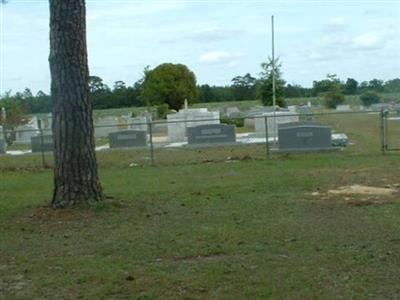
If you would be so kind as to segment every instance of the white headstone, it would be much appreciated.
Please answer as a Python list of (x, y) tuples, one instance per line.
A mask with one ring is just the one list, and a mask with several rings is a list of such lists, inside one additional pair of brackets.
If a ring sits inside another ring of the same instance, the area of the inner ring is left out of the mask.
[(36, 117), (33, 117), (27, 124), (18, 126), (15, 129), (16, 134), (16, 138), (15, 143), (18, 144), (30, 144), (31, 142), (31, 138), (36, 136), (39, 135), (38, 121)]
[(343, 112), (350, 111), (351, 109), (350, 105), (339, 105), (336, 107), (336, 111)]
[(208, 111), (207, 108), (199, 108), (197, 109), (187, 109), (181, 110), (177, 113), (167, 115), (168, 125), (168, 140), (171, 142), (181, 142), (185, 141), (187, 136), (186, 129), (189, 127), (194, 127), (199, 125), (214, 124), (220, 124), (220, 113), (217, 111)]
[(276, 138), (278, 135), (278, 125), (281, 124), (297, 122), (299, 121), (299, 117), (296, 112), (286, 111), (277, 111), (276, 113), (272, 112), (264, 113), (260, 115), (255, 117), (255, 129), (257, 136), (264, 137), (266, 136), (265, 131), (265, 117), (267, 117), (268, 127), (268, 137)]
[(3, 122), (4, 124), (7, 118), (6, 110), (5, 107), (2, 107), (1, 110), (1, 118)]

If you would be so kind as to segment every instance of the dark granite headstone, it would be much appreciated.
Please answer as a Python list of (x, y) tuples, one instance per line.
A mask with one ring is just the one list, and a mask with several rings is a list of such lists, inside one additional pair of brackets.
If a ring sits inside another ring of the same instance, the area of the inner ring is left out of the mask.
[(295, 122), (293, 123), (279, 124), (278, 130), (279, 150), (282, 151), (306, 151), (327, 150), (332, 149), (331, 127), (315, 123), (306, 122), (308, 123)]
[[(31, 148), (33, 153), (42, 152), (42, 151), (47, 152), (52, 152), (54, 148), (53, 141), (53, 139), (51, 135), (43, 135), (43, 137), (40, 136), (40, 135), (32, 137), (31, 138)], [(43, 138), (43, 146), (42, 143), (42, 139)]]
[(234, 125), (220, 124), (209, 124), (205, 125), (201, 125), (187, 128), (188, 144), (203, 144), (236, 143), (236, 128)]
[(147, 145), (147, 135), (146, 131), (130, 130), (125, 130), (117, 132), (109, 133), (109, 136), (108, 134), (109, 140), (110, 148), (116, 148), (137, 147), (146, 147)]
[(6, 143), (4, 139), (0, 139), (0, 154), (5, 154), (6, 152)]

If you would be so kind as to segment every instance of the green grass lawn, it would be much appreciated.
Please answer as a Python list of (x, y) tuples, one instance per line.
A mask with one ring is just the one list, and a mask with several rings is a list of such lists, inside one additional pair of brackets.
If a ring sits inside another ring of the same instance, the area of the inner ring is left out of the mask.
[[(324, 298), (400, 298), (398, 280), (400, 273), (400, 213), (399, 192), (390, 197), (364, 196), (328, 196), (325, 191), (344, 185), (361, 184), (382, 187), (397, 183), (400, 175), (398, 155), (361, 155), (322, 154), (289, 157), (269, 161), (253, 160), (231, 163), (203, 163), (173, 166), (128, 168), (119, 165), (101, 169), (101, 176), (106, 194), (114, 198), (101, 205), (65, 211), (54, 211), (46, 206), (51, 196), (51, 172), (47, 170), (33, 170), (3, 171), (0, 175), (0, 299), (206, 299)], [(312, 192), (319, 192), (320, 196), (312, 196)]]
[[(30, 155), (19, 157), (0, 156), (0, 299), (288, 299), (353, 299), (400, 298), (400, 212), (399, 153), (380, 154), (377, 115), (321, 116), (320, 121), (331, 125), (335, 130), (349, 135), (351, 145), (343, 151), (333, 153), (277, 156), (265, 161), (265, 145), (192, 149), (156, 150), (156, 167), (149, 167), (148, 150), (98, 152), (101, 179), (106, 194), (112, 198), (101, 204), (64, 211), (55, 211), (48, 207), (52, 190), (52, 173), (50, 168), (41, 168), (41, 155)], [(395, 188), (393, 195), (349, 195), (329, 194), (329, 190), (354, 184)], [(400, 127), (391, 132), (400, 134)], [(51, 165), (51, 156), (45, 157)]]

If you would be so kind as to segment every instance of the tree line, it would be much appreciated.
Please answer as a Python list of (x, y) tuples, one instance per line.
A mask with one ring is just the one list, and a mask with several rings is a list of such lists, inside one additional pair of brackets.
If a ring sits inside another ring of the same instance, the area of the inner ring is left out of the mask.
[[(260, 99), (267, 105), (271, 105), (272, 89), (272, 76), (271, 61), (262, 64), (262, 71), (257, 79), (249, 73), (232, 78), (230, 85), (220, 86), (206, 84), (196, 85), (194, 74), (184, 65), (163, 64), (152, 70), (146, 67), (142, 78), (129, 87), (124, 81), (116, 81), (111, 88), (98, 76), (89, 76), (89, 90), (94, 109), (104, 109), (130, 107), (137, 107), (167, 103), (169, 107), (177, 110), (181, 107), (185, 97), (192, 102), (206, 103), (211, 102), (242, 101)], [(286, 83), (282, 78), (281, 66), (278, 62), (275, 69), (277, 104), (281, 106), (285, 106), (284, 98), (313, 97), (323, 95), (328, 98), (327, 107), (335, 107), (329, 104), (329, 95), (360, 95), (367, 92), (384, 93), (400, 93), (400, 78), (385, 81), (377, 79), (359, 82), (353, 78), (348, 78), (344, 81), (339, 79), (336, 75), (328, 74), (326, 79), (313, 81), (312, 88), (307, 88), (297, 84)], [(28, 87), (22, 92), (12, 93), (8, 92), (0, 98), (0, 106), (5, 108), (9, 111), (17, 111), (27, 113), (50, 113), (52, 108), (51, 96), (40, 90), (35, 96)], [(171, 80), (164, 82), (172, 77), (176, 80)], [(163, 95), (170, 98), (164, 100)]]

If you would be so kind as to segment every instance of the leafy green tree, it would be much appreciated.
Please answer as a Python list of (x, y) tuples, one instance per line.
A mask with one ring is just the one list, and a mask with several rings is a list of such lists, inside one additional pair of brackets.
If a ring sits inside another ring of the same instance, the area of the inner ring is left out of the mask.
[(150, 103), (152, 105), (168, 104), (169, 108), (179, 110), (183, 105), (186, 98), (190, 104), (195, 102), (197, 98), (196, 78), (194, 73), (188, 69), (185, 65), (181, 64), (164, 63), (160, 65), (146, 74), (142, 90), (141, 97), (146, 103)]
[(295, 84), (287, 84), (284, 89), (284, 96), (288, 98), (305, 97), (309, 96), (310, 94), (310, 89), (302, 87), (301, 85)]
[(198, 98), (200, 102), (215, 102), (234, 101), (235, 99), (233, 88), (230, 86), (211, 86), (207, 84), (202, 85), (198, 86)]
[(372, 91), (365, 91), (360, 97), (360, 99), (364, 105), (365, 106), (369, 106), (373, 104), (380, 103), (381, 101), (380, 97), (376, 92)]
[(332, 74), (328, 74), (326, 79), (324, 80), (326, 85), (329, 89), (327, 91), (323, 93), (325, 101), (325, 104), (327, 108), (335, 108), (339, 105), (345, 102), (345, 97), (343, 93), (343, 87), (336, 75)]
[(385, 82), (384, 87), (384, 92), (392, 93), (396, 92), (400, 92), (400, 78), (394, 78), (396, 79), (389, 80)]
[(353, 95), (357, 93), (358, 87), (358, 82), (356, 80), (352, 78), (348, 78), (346, 81), (346, 83), (344, 85), (344, 93), (348, 95)]
[(121, 80), (117, 81), (114, 84), (114, 91), (119, 90), (121, 90), (126, 89), (126, 85), (124, 81), (119, 81)]
[(256, 97), (256, 78), (252, 77), (250, 73), (248, 73), (243, 76), (238, 76), (234, 77), (231, 81), (232, 85), (231, 84), (233, 94), (236, 101), (249, 100), (254, 100)]
[(369, 81), (368, 86), (369, 89), (374, 91), (377, 92), (383, 92), (384, 88), (384, 84), (383, 80), (375, 79)]
[(105, 84), (103, 83), (103, 79), (97, 76), (89, 76), (89, 87), (90, 93), (94, 93), (103, 92), (109, 91), (109, 87)]
[[(261, 64), (262, 70), (260, 74), (260, 78), (257, 82), (257, 98), (261, 99), (265, 106), (269, 106), (273, 105), (273, 90), (272, 92), (273, 80), (272, 59), (269, 59), (268, 61)], [(275, 87), (276, 103), (278, 106), (285, 107), (286, 104), (284, 100), (284, 89), (286, 82), (282, 79), (281, 64), (277, 58), (275, 61)]]
[(344, 103), (345, 99), (344, 95), (342, 91), (339, 86), (333, 86), (330, 91), (326, 92), (324, 95), (325, 103), (328, 109), (329, 108), (335, 108), (339, 105), (343, 103)]
[(336, 74), (327, 74), (327, 78), (319, 81), (313, 81), (312, 94), (314, 96), (318, 96), (318, 95), (326, 93), (333, 90), (335, 86), (336, 86), (341, 84), (339, 79), (338, 79)]
[[(10, 90), (3, 95), (0, 99), (0, 109), (5, 107), (6, 115), (6, 119), (3, 118), (3, 115), (0, 110), (0, 124), (4, 129), (13, 130), (16, 126), (21, 125), (27, 122), (28, 118), (26, 116), (26, 112), (24, 109), (24, 107), (16, 102), (14, 97), (12, 96)], [(12, 144), (15, 139), (15, 134), (10, 135), (6, 135), (6, 139), (8, 144)]]
[(199, 101), (203, 103), (208, 102), (215, 102), (213, 90), (211, 86), (207, 84), (203, 84), (203, 85), (198, 86), (198, 97)]

